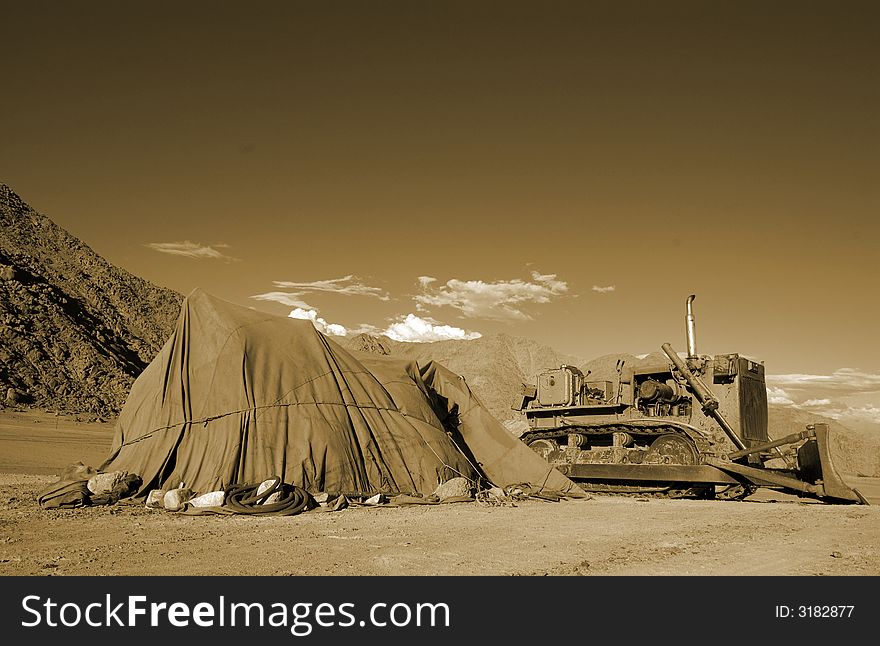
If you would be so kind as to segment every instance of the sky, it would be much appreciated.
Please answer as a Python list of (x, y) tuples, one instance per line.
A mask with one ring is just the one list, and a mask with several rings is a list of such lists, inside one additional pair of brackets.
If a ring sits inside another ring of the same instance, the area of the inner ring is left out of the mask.
[(783, 404), (880, 416), (880, 345), (877, 340), (880, 227), (880, 9), (871, 2), (515, 2), (470, 2), (3, 2), (0, 29), (0, 178), (29, 203), (112, 262), (150, 281), (186, 294), (195, 287), (259, 310), (311, 319), (327, 333), (377, 331), (404, 340), (467, 338), (500, 332), (528, 337), (584, 359), (615, 352), (648, 353), (667, 341), (684, 350), (684, 302), (693, 292), (700, 352), (739, 352), (762, 359), (773, 376), (771, 397)]

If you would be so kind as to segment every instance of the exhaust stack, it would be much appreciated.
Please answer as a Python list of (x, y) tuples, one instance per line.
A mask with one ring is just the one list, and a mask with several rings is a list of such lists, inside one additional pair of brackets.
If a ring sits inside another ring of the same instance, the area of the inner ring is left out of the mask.
[(688, 358), (697, 358), (695, 334), (695, 321), (692, 308), (692, 303), (696, 296), (692, 294), (687, 299), (686, 329), (687, 341), (687, 353)]

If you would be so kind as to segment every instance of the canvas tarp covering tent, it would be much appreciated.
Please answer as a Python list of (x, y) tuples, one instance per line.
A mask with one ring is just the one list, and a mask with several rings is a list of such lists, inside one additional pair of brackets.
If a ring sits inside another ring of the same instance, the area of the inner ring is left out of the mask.
[[(110, 456), (100, 470), (124, 470), (140, 475), (144, 484), (137, 494), (144, 495), (151, 489), (176, 487), (181, 483), (199, 493), (276, 476), (315, 493), (321, 491), (352, 494), (432, 492), (438, 484), (458, 475), (474, 480), (482, 474), (499, 486), (521, 482), (576, 494), (581, 490), (512, 436), (483, 408), (458, 376), (433, 363), (421, 369), (413, 362), (359, 358), (316, 330), (310, 322), (281, 317), (234, 305), (197, 290), (184, 300), (176, 329), (157, 356), (135, 382), (117, 423)], [(461, 423), (452, 429), (440, 419), (454, 412)]]

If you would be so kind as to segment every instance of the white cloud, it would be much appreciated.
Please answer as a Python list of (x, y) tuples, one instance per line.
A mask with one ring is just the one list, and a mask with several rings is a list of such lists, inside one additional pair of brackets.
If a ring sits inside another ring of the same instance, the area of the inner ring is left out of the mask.
[(337, 336), (346, 336), (347, 332), (346, 328), (344, 326), (337, 324), (325, 324), (325, 328), (324, 332), (327, 334)]
[(307, 282), (273, 281), (274, 286), (291, 291), (273, 291), (250, 296), (252, 299), (277, 302), (287, 306), (306, 310), (315, 309), (302, 298), (307, 294), (317, 292), (326, 293), (333, 293), (351, 296), (363, 296), (374, 297), (384, 301), (390, 300), (390, 296), (380, 288), (366, 285), (352, 274), (339, 278)]
[(274, 291), (250, 296), (250, 298), (257, 300), (277, 302), (286, 306), (305, 309), (313, 309), (312, 306), (300, 299), (301, 293), (295, 293)]
[(829, 375), (795, 374), (767, 376), (768, 403), (795, 408), (828, 417), (852, 428), (877, 428), (880, 417), (880, 407), (866, 399), (872, 399), (880, 390), (880, 375), (842, 367)]
[(783, 405), (790, 406), (795, 404), (794, 400), (789, 395), (784, 389), (777, 387), (767, 386), (768, 402), (771, 404)]
[(238, 261), (239, 259), (227, 255), (218, 250), (230, 246), (225, 244), (217, 244), (213, 246), (204, 245), (186, 240), (182, 242), (150, 243), (143, 245), (149, 248), (162, 253), (187, 257), (197, 259), (218, 259), (227, 261)]
[(766, 379), (768, 383), (779, 387), (783, 387), (791, 391), (808, 391), (814, 395), (824, 393), (833, 394), (837, 397), (861, 393), (880, 393), (880, 374), (866, 372), (850, 368), (840, 368), (829, 375), (799, 374), (767, 375)]
[(844, 408), (837, 408), (824, 413), (831, 417), (845, 422), (852, 420), (864, 423), (867, 422), (876, 425), (880, 419), (880, 407), (871, 404), (859, 406), (848, 406)]
[(369, 324), (362, 323), (357, 327), (348, 329), (349, 333), (353, 335), (364, 334), (374, 335), (378, 335), (385, 334), (383, 330), (373, 325)]
[(522, 310), (522, 305), (530, 303), (547, 303), (553, 298), (564, 295), (568, 290), (567, 282), (557, 279), (556, 274), (542, 274), (533, 271), (531, 282), (518, 279), (506, 281), (487, 282), (480, 280), (467, 280), (452, 279), (439, 287), (432, 287), (430, 277), (420, 277), (419, 281), (423, 291), (414, 297), (419, 311), (425, 311), (427, 306), (449, 306), (459, 310), (465, 315), (472, 318), (507, 319), (530, 320), (531, 316)]
[[(810, 412), (818, 413), (824, 416), (835, 420), (846, 426), (853, 428), (869, 428), (876, 431), (880, 426), (880, 407), (872, 404), (857, 406), (831, 406), (820, 408), (811, 408)], [(801, 406), (795, 406), (797, 409)]]
[(366, 285), (352, 274), (339, 278), (307, 282), (273, 281), (275, 286), (281, 289), (290, 289), (297, 293), (322, 292), (374, 297), (384, 301), (390, 300), (390, 296), (380, 288)]
[(318, 317), (316, 309), (305, 309), (297, 307), (289, 313), (288, 317), (291, 318), (307, 320), (311, 321), (317, 330), (328, 335), (341, 336), (345, 336), (347, 332), (346, 328), (340, 324), (328, 323), (325, 319)]
[(471, 340), (483, 336), (478, 332), (469, 332), (457, 327), (439, 324), (435, 320), (421, 318), (411, 313), (394, 323), (381, 333), (396, 341), (407, 342), (430, 342), (454, 339), (459, 340)]
[(612, 285), (607, 286), (603, 286), (593, 285), (592, 287), (592, 291), (602, 294), (604, 294), (616, 291), (616, 286)]
[(437, 281), (436, 277), (426, 276), (418, 276), (418, 280), (422, 288), (426, 288), (429, 284)]

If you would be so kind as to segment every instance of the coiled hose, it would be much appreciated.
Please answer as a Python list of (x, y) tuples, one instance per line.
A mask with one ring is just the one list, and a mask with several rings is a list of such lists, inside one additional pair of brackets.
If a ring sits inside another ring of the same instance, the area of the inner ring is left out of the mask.
[[(256, 495), (261, 483), (255, 484), (233, 485), (225, 490), (225, 501), (224, 505), (228, 510), (238, 514), (288, 516), (298, 514), (317, 505), (311, 495), (303, 489), (295, 485), (288, 485), (283, 483), (280, 477), (274, 476), (272, 485), (263, 493)], [(280, 498), (276, 503), (263, 504), (271, 495), (280, 491)]]

